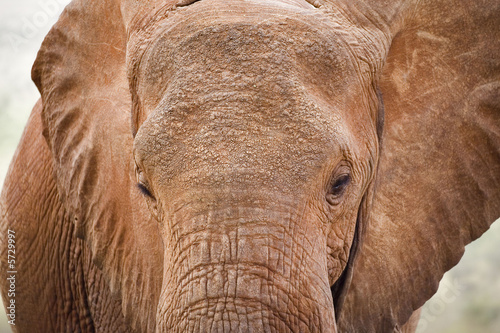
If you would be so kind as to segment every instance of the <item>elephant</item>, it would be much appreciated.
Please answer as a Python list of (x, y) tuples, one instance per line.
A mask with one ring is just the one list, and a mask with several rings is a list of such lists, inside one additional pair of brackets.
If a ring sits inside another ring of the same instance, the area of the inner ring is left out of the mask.
[(170, 0), (141, 2), (128, 0), (75, 0), (68, 5), (43, 42), (32, 69), (32, 77), (41, 95), (31, 114), (4, 183), (0, 203), (1, 294), (15, 332), (414, 332), (420, 308), (436, 291), (442, 275), (460, 261), (465, 245), (482, 235), (500, 215), (500, 1), (416, 0)]

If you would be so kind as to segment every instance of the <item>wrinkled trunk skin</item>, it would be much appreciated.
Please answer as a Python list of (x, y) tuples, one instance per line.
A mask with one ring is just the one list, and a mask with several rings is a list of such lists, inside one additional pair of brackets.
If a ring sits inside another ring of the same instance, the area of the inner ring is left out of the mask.
[(317, 255), (325, 239), (320, 237), (313, 244), (305, 235), (305, 229), (294, 223), (290, 213), (270, 213), (248, 208), (229, 208), (191, 217), (177, 215), (169, 227), (171, 240), (170, 255), (165, 256), (165, 271), (163, 289), (157, 314), (157, 332), (336, 332), (332, 298), (326, 273), (326, 261), (317, 261), (324, 256)]

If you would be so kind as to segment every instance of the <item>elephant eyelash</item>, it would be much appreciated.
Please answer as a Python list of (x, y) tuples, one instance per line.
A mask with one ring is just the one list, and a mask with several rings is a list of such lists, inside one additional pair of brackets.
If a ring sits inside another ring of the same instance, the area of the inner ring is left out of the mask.
[(142, 194), (147, 197), (152, 198), (154, 198), (153, 197), (149, 189), (144, 185), (140, 183), (137, 183), (137, 187)]
[(335, 206), (339, 204), (347, 188), (351, 182), (351, 176), (348, 174), (342, 174), (334, 179), (331, 183), (329, 190), (326, 196), (326, 200), (330, 205)]
[(345, 174), (340, 176), (333, 182), (331, 186), (330, 193), (337, 196), (342, 194), (346, 187), (350, 182), (350, 176), (347, 174)]

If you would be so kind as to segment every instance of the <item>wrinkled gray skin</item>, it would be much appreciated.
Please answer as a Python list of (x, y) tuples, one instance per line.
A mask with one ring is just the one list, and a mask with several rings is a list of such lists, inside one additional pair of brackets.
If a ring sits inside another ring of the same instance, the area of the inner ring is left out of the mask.
[[(41, 93), (41, 101), (35, 106), (6, 181), (1, 198), (1, 270), (7, 272), (7, 229), (16, 230), (17, 273), (17, 331), (258, 332), (414, 332), (420, 306), (433, 294), (443, 273), (459, 261), (464, 245), (481, 235), (500, 214), (500, 189), (498, 48), (490, 43), (498, 39), (499, 1), (485, 3), (395, 1), (389, 5), (381, 1), (214, 0), (150, 2), (77, 0), (70, 4), (45, 40), (33, 68), (33, 78)], [(8, 284), (2, 279), (4, 302)], [(469, 19), (463, 22), (464, 7)]]

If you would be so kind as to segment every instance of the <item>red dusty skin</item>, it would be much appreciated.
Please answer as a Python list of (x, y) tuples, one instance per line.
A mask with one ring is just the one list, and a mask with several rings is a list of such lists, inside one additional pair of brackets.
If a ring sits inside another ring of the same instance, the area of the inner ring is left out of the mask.
[[(368, 166), (375, 152), (374, 145), (360, 140), (375, 134), (371, 126), (347, 125), (347, 110), (363, 110), (360, 98), (339, 98), (342, 93), (362, 96), (365, 89), (354, 76), (355, 70), (345, 50), (345, 41), (335, 34), (324, 35), (328, 22), (321, 13), (309, 12), (313, 7), (306, 3), (296, 6), (294, 1), (269, 4), (256, 1), (242, 8), (240, 2), (216, 10), (213, 0), (203, 0), (173, 13), (151, 37), (152, 41), (141, 55), (133, 55), (139, 79), (132, 88), (141, 103), (136, 105), (134, 119), (138, 131), (134, 143), (139, 182), (150, 191), (149, 207), (159, 221), (164, 247), (163, 282), (156, 317), (156, 332), (336, 332), (334, 302), (330, 288), (345, 267), (356, 224), (357, 210), (370, 175)], [(331, 180), (350, 173), (356, 178), (347, 195), (332, 205), (324, 199)], [(363, 142), (359, 147), (352, 143)]]
[(326, 272), (326, 264), (317, 253), (325, 248), (325, 239), (319, 235), (314, 240), (310, 231), (294, 223), (300, 219), (291, 212), (271, 212), (256, 208), (227, 208), (196, 216), (186, 222), (187, 216), (178, 216), (170, 234), (172, 256), (165, 258), (164, 286), (157, 315), (157, 332), (309, 332), (336, 332), (333, 303)]

